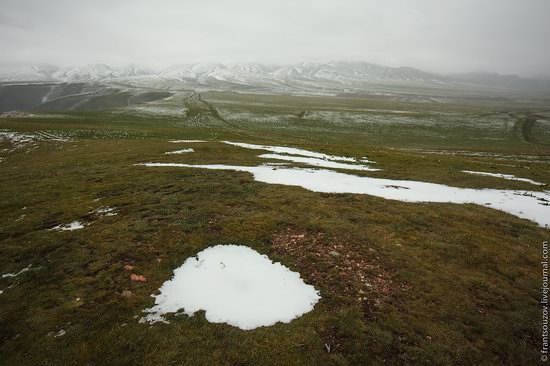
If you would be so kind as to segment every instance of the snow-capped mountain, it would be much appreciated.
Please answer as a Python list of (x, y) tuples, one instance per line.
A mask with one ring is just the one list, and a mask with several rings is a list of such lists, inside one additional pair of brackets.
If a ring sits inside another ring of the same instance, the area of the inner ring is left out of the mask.
[(131, 63), (125, 66), (115, 69), (115, 76), (118, 77), (129, 77), (147, 75), (151, 74), (152, 72), (141, 68), (136, 65), (137, 64)]
[(50, 66), (25, 66), (18, 68), (0, 68), (0, 81), (33, 81), (40, 82), (53, 81), (73, 83), (110, 83), (143, 88), (151, 88), (173, 90), (183, 89), (220, 90), (256, 90), (268, 92), (319, 92), (338, 93), (344, 91), (360, 91), (379, 85), (461, 88), (475, 86), (546, 90), (550, 90), (550, 83), (547, 81), (524, 79), (514, 76), (468, 74), (445, 76), (426, 72), (410, 67), (395, 68), (363, 62), (336, 61), (327, 63), (313, 63), (309, 62), (280, 66), (269, 66), (259, 63), (200, 63), (182, 64), (169, 67), (158, 73), (145, 72), (133, 64), (117, 68), (102, 64), (94, 64), (61, 68), (57, 69)]
[(57, 80), (52, 76), (52, 73), (56, 68), (50, 65), (31, 65), (15, 66), (11, 65), (0, 68), (0, 81), (8, 82), (33, 81), (40, 81), (44, 82)]
[(114, 68), (104, 64), (89, 64), (82, 66), (73, 66), (57, 70), (52, 75), (55, 79), (66, 82), (97, 82), (115, 78), (139, 76), (145, 74), (145, 72), (141, 71), (136, 65), (132, 64), (119, 68)]
[(193, 81), (206, 84), (215, 81), (255, 85), (262, 82), (263, 79), (269, 78), (272, 68), (259, 63), (235, 63), (231, 64), (211, 63), (198, 63), (196, 64), (185, 64), (172, 66), (160, 72), (158, 75), (165, 79), (171, 79)]
[(58, 80), (69, 82), (96, 82), (108, 78), (114, 77), (114, 70), (110, 67), (104, 64), (88, 64), (90, 65), (78, 66), (73, 66), (61, 69), (54, 72), (53, 76)]
[(119, 68), (115, 68), (104, 64), (87, 64), (89, 65), (65, 67), (61, 68), (49, 65), (32, 65), (10, 66), (0, 67), (0, 81), (7, 82), (17, 81), (40, 82), (48, 82), (52, 81), (73, 83), (75, 82), (94, 83), (111, 79), (126, 77), (133, 77), (148, 74), (134, 64), (130, 64)]
[(268, 73), (276, 69), (276, 67), (269, 66), (259, 63), (231, 63), (226, 65), (232, 72), (241, 74), (250, 75), (260, 75)]
[(212, 76), (218, 75), (226, 71), (227, 69), (224, 64), (212, 63), (199, 63), (195, 64), (185, 64), (175, 65), (161, 71), (159, 75), (166, 78), (174, 78), (193, 79), (197, 80), (206, 78)]
[(193, 81), (202, 84), (225, 82), (241, 84), (248, 86), (263, 86), (284, 85), (288, 87), (297, 86), (317, 87), (321, 88), (334, 87), (339, 88), (360, 86), (366, 83), (430, 83), (437, 79), (438, 75), (426, 73), (412, 68), (392, 68), (361, 62), (333, 62), (325, 64), (317, 63), (301, 63), (277, 67), (272, 67), (257, 63), (237, 63), (231, 64), (209, 63), (187, 64), (172, 66), (160, 72), (159, 76), (166, 80)]
[(437, 82), (443, 78), (437, 75), (428, 73), (412, 68), (394, 68), (377, 65), (364, 62), (344, 62), (340, 61), (325, 64), (313, 63), (303, 63), (294, 65), (290, 65), (280, 68), (273, 73), (275, 77), (291, 80), (299, 79), (322, 83), (325, 82), (350, 86), (354, 86), (369, 83), (391, 84), (398, 83), (428, 83)]

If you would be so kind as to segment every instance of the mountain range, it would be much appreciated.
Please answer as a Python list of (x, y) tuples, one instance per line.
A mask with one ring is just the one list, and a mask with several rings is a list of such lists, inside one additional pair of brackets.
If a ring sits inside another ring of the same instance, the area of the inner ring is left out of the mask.
[(33, 65), (0, 67), (0, 82), (49, 82), (105, 84), (113, 84), (171, 90), (184, 89), (208, 89), (292, 92), (344, 92), (365, 90), (377, 85), (447, 88), (454, 89), (480, 87), (508, 90), (550, 91), (550, 81), (541, 79), (527, 79), (512, 75), (501, 75), (494, 73), (475, 73), (444, 75), (426, 72), (410, 67), (389, 67), (363, 62), (336, 61), (327, 63), (313, 63), (309, 62), (278, 66), (266, 65), (259, 63), (192, 63), (171, 66), (159, 72), (153, 72), (140, 68), (133, 64), (122, 67), (114, 67), (103, 64), (90, 64), (82, 66), (58, 67), (47, 65)]

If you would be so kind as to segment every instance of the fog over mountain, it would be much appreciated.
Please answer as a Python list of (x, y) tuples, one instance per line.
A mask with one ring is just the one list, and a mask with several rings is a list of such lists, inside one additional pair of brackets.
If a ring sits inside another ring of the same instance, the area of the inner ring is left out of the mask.
[[(326, 64), (333, 60), (360, 60), (393, 67), (408, 66), (441, 74), (480, 72), (493, 72), (531, 77), (548, 75), (550, 62), (550, 21), (550, 0), (473, 0), (451, 1), (423, 0), (388, 0), (383, 2), (372, 0), (311, 0), (295, 1), (241, 0), (237, 1), (205, 0), (200, 2), (161, 0), (155, 2), (140, 0), (96, 1), (42, 0), (2, 0), (0, 16), (0, 64), (32, 64), (79, 65), (102, 63), (119, 67), (132, 62), (158, 71), (182, 62), (202, 63), (215, 62), (229, 63), (247, 61), (261, 62), (266, 65), (288, 65), (306, 61)], [(291, 69), (282, 72), (295, 72)]]
[(550, 92), (550, 81), (521, 78), (515, 75), (501, 75), (493, 73), (474, 73), (443, 75), (426, 72), (410, 67), (395, 68), (363, 62), (336, 61), (327, 63), (301, 63), (275, 66), (258, 63), (193, 63), (174, 65), (158, 72), (147, 70), (132, 64), (121, 67), (114, 67), (103, 64), (89, 64), (81, 66), (59, 67), (48, 65), (33, 65), (15, 66), (0, 68), (0, 82), (46, 82), (69, 83), (105, 84), (164, 90), (181, 90), (190, 89), (268, 92), (292, 92), (336, 94), (342, 92), (356, 92), (386, 85), (395, 86), (425, 87), (443, 89), (464, 89), (477, 88), (509, 90), (524, 90)]

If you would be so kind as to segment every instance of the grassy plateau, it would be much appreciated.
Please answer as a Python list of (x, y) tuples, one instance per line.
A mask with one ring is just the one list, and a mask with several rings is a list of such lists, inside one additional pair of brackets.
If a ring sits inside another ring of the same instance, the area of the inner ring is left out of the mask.
[[(0, 176), (0, 274), (19, 274), (0, 278), (0, 365), (528, 365), (539, 364), (541, 353), (541, 245), (550, 238), (550, 230), (510, 214), (474, 204), (408, 203), (364, 195), (315, 193), (298, 187), (257, 183), (249, 173), (180, 168), (150, 168), (134, 165), (146, 162), (249, 165), (265, 164), (256, 151), (223, 144), (221, 140), (294, 147), (331, 154), (374, 160), (380, 171), (347, 171), (348, 174), (439, 183), (457, 187), (545, 191), (550, 183), (550, 109), (532, 108), (523, 104), (402, 102), (354, 96), (324, 97), (251, 95), (223, 92), (177, 92), (170, 98), (121, 108), (87, 111), (8, 113), (0, 116)], [(139, 324), (144, 309), (151, 307), (159, 288), (187, 258), (215, 244), (244, 244), (300, 273), (305, 282), (319, 290), (322, 298), (312, 311), (289, 323), (245, 331), (229, 325), (208, 323), (202, 311), (192, 316), (169, 316), (170, 323)], [(467, 174), (463, 170), (508, 174), (541, 182), (545, 185)], [(79, 231), (57, 231), (49, 229), (78, 220), (87, 225)], [(195, 153), (166, 156), (164, 152), (191, 147)], [(201, 144), (171, 143), (171, 139), (206, 140)], [(130, 274), (144, 275), (147, 282), (131, 282)], [(116, 215), (101, 214), (105, 207), (114, 208)]]

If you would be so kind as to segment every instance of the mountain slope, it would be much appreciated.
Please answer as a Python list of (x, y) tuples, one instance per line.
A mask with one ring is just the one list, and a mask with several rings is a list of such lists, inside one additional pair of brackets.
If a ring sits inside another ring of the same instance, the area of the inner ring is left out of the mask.
[(93, 64), (56, 69), (49, 66), (25, 66), (18, 68), (0, 68), (0, 81), (8, 82), (17, 81), (34, 81), (38, 82), (53, 81), (72, 83), (113, 83), (122, 85), (171, 90), (189, 89), (206, 90), (250, 90), (272, 92), (325, 92), (334, 93), (365, 90), (378, 85), (428, 87), (459, 89), (481, 87), (520, 90), (550, 91), (550, 82), (546, 80), (523, 79), (513, 75), (485, 74), (463, 74), (446, 76), (422, 71), (411, 67), (389, 67), (363, 62), (334, 61), (327, 63), (315, 63), (307, 62), (281, 66), (269, 66), (259, 63), (194, 63), (175, 65), (156, 73), (143, 71), (134, 64), (116, 68), (103, 64)]
[(55, 69), (55, 66), (45, 65), (24, 65), (22, 66), (6, 66), (0, 69), (0, 81), (8, 82), (43, 81), (56, 81), (56, 77), (53, 77), (52, 73)]

